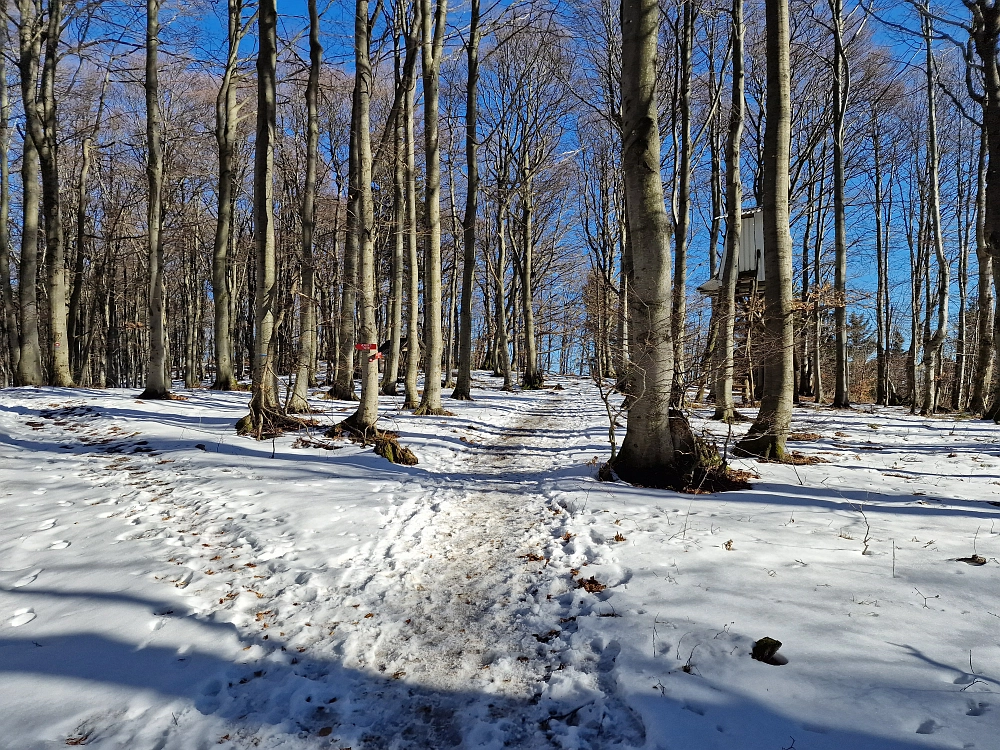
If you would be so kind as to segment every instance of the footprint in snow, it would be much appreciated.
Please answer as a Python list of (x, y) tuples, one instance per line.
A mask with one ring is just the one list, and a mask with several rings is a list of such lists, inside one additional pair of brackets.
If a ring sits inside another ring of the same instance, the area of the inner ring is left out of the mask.
[(32, 608), (22, 608), (15, 611), (12, 618), (8, 624), (12, 627), (18, 627), (26, 624), (32, 621), (36, 616)]
[(57, 502), (57, 505), (63, 507), (68, 507), (73, 505), (72, 501), (63, 500)]
[(26, 586), (35, 581), (38, 575), (42, 572), (41, 568), (32, 571), (16, 581), (13, 585), (13, 588), (18, 588)]
[(970, 700), (968, 704), (970, 709), (965, 714), (969, 716), (980, 716), (984, 714), (989, 707), (990, 703), (981, 702), (977, 703)]
[(66, 540), (59, 540), (54, 542), (50, 545), (48, 549), (53, 550), (61, 550), (69, 547), (71, 543)]
[(932, 719), (928, 719), (921, 723), (915, 733), (922, 734), (932, 734), (939, 730), (942, 726)]
[(53, 518), (44, 521), (38, 526), (36, 530), (41, 531), (48, 530), (56, 526), (57, 519)]
[(33, 494), (38, 495), (42, 495), (46, 493), (45, 489), (40, 488), (33, 491)]

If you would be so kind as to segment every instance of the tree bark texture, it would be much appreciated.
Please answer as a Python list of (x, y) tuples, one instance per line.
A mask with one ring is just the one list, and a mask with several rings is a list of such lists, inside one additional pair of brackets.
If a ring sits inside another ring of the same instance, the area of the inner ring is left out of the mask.
[(767, 97), (762, 174), (762, 208), (765, 272), (765, 310), (760, 338), (763, 349), (763, 395), (758, 415), (748, 434), (737, 445), (735, 453), (782, 460), (791, 421), (794, 390), (794, 336), (792, 300), (792, 246), (789, 228), (789, 161), (791, 120), (789, 30), (789, 0), (765, 0)]
[(309, 41), (310, 63), (305, 95), (307, 115), (306, 158), (301, 210), (301, 235), (300, 258), (301, 289), (299, 300), (299, 336), (294, 389), (289, 401), (288, 412), (299, 413), (308, 411), (308, 392), (313, 375), (317, 341), (317, 319), (315, 293), (315, 267), (313, 253), (313, 240), (316, 222), (316, 201), (319, 136), (319, 83), (322, 49), (320, 42), (320, 20), (315, 0), (308, 0), (310, 27)]
[(466, 48), (467, 60), (466, 107), (465, 124), (466, 136), (465, 145), (467, 168), (467, 185), (465, 210), (463, 218), (463, 238), (464, 252), (459, 334), (459, 349), (457, 382), (451, 398), (471, 401), (472, 357), (472, 319), (476, 256), (476, 225), (478, 213), (478, 194), (479, 182), (478, 159), (478, 138), (477, 134), (480, 26), (480, 0), (471, 0), (469, 37)]
[(162, 237), (163, 173), (162, 121), (159, 104), (158, 65), (159, 30), (159, 0), (147, 0), (145, 82), (148, 204), (147, 202), (148, 306), (149, 349), (145, 389), (139, 398), (154, 399), (168, 398), (169, 392), (169, 365), (166, 355), (166, 325), (164, 305), (164, 257)]
[(735, 296), (742, 229), (742, 186), (740, 170), (740, 147), (742, 139), (744, 112), (744, 101), (743, 0), (733, 0), (731, 37), (733, 58), (732, 97), (726, 147), (726, 202), (727, 216), (725, 242), (726, 248), (724, 263), (721, 270), (721, 287), (718, 294), (717, 315), (720, 338), (717, 348), (715, 395), (716, 407), (713, 418), (729, 422), (735, 418), (733, 394), (736, 301)]
[(421, 26), (425, 151), (425, 216), (426, 226), (424, 264), (424, 316), (425, 344), (424, 391), (417, 414), (439, 414), (444, 411), (441, 404), (442, 334), (442, 298), (440, 201), (441, 183), (439, 115), (440, 66), (443, 53), (447, 0), (438, 0), (432, 17), (430, 0), (418, 0), (422, 5)]

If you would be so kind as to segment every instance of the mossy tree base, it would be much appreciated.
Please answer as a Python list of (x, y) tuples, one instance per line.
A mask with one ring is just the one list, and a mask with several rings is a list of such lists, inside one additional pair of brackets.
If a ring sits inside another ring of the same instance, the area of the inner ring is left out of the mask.
[(521, 385), (522, 390), (538, 390), (544, 388), (544, 379), (540, 373), (537, 373), (529, 377), (526, 373)]
[(452, 416), (454, 414), (440, 407), (434, 408), (425, 403), (418, 406), (414, 412), (414, 416)]
[(306, 400), (298, 396), (292, 395), (285, 409), (286, 414), (312, 414), (312, 409)]
[(218, 376), (209, 388), (210, 390), (223, 391), (238, 391), (242, 389), (234, 376), (230, 376), (219, 378)]
[(409, 466), (417, 465), (418, 460), (415, 454), (408, 448), (399, 444), (397, 437), (390, 433), (384, 433), (375, 438), (375, 445), (374, 449), (375, 453), (387, 459), (392, 463)]
[(743, 423), (751, 420), (749, 417), (734, 409), (717, 408), (711, 419), (715, 421), (720, 421), (729, 424)]
[(138, 397), (139, 400), (170, 400), (171, 396), (170, 391), (165, 389), (154, 389), (146, 388)]
[(336, 383), (327, 391), (327, 398), (332, 400), (351, 401), (359, 401), (358, 397), (352, 387), (349, 388), (343, 384)]
[(785, 436), (766, 431), (756, 432), (752, 427), (750, 432), (742, 439), (736, 445), (733, 449), (733, 455), (737, 457), (759, 458), (764, 460), (782, 462), (786, 459)]
[(633, 466), (625, 453), (619, 453), (615, 460), (603, 466), (599, 473), (601, 479), (611, 478), (611, 472), (630, 484), (684, 492), (703, 493), (747, 488), (746, 481), (732, 479), (716, 446), (695, 435), (686, 418), (679, 410), (672, 410), (669, 417), (670, 431), (674, 458), (672, 464), (653, 466)]
[(450, 398), (457, 400), (464, 401), (474, 401), (468, 388), (456, 388), (451, 395)]
[(375, 453), (395, 464), (411, 466), (418, 463), (417, 457), (410, 449), (400, 444), (396, 433), (388, 431), (379, 431), (375, 425), (365, 425), (360, 422), (356, 414), (330, 428), (323, 435), (328, 438), (341, 438), (346, 435), (352, 441), (360, 444), (364, 447), (373, 444)]

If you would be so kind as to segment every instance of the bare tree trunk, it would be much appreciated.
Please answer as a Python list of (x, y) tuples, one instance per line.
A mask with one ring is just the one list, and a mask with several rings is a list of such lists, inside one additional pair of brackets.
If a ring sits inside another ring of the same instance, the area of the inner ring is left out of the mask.
[(674, 354), (671, 324), (670, 227), (664, 205), (660, 169), (660, 145), (656, 99), (656, 56), (659, 16), (657, 0), (622, 0), (622, 56), (623, 164), (634, 277), (630, 287), (630, 328), (633, 338), (631, 388), (627, 431), (613, 468), (625, 481), (652, 486), (675, 486), (687, 484), (699, 463), (694, 439), (683, 416), (671, 411), (671, 390), (674, 377)]
[[(396, 116), (395, 130), (393, 172), (393, 232), (391, 266), (390, 348), (386, 361), (381, 390), (384, 395), (396, 396), (402, 335), (402, 321), (405, 231), (405, 175), (402, 112)], [(396, 60), (398, 71), (399, 57), (397, 53)]]
[[(936, 295), (937, 313), (937, 326), (924, 352), (925, 395), (922, 414), (934, 413), (938, 406), (938, 382), (937, 373), (945, 338), (947, 334), (950, 278), (950, 266), (944, 252), (939, 193), (937, 128), (935, 96), (935, 75), (932, 45), (932, 31), (931, 20), (924, 18), (925, 27), (928, 134), (927, 157), (928, 162), (929, 220), (932, 241), (938, 265), (938, 287)], [(931, 311), (927, 308), (928, 317)]]
[[(982, 107), (983, 137), (987, 138), (987, 161), (985, 179), (985, 195), (983, 201), (983, 233), (986, 252), (991, 255), (995, 309), (993, 317), (994, 327), (992, 337), (996, 360), (1000, 364), (1000, 65), (997, 60), (1000, 43), (1000, 4), (987, 0), (971, 0), (965, 3), (972, 16), (970, 40), (980, 61), (984, 88), (983, 94), (975, 97)], [(1000, 421), (1000, 378), (994, 377), (992, 399), (984, 414), (985, 418)], [(983, 264), (980, 260), (980, 279), (983, 279)], [(978, 292), (982, 301), (982, 286)]]
[(969, 407), (970, 413), (983, 414), (987, 408), (986, 397), (991, 382), (993, 366), (993, 341), (994, 309), (993, 288), (991, 284), (992, 268), (992, 256), (985, 237), (985, 213), (987, 149), (987, 135), (984, 131), (980, 137), (980, 145), (977, 178), (975, 238), (978, 266), (977, 301), (977, 351)]
[(835, 311), (835, 339), (836, 361), (834, 408), (846, 408), (850, 406), (848, 371), (846, 297), (846, 260), (847, 252), (845, 196), (844, 149), (845, 118), (850, 86), (850, 72), (843, 44), (843, 0), (828, 0), (833, 19), (834, 52), (833, 119), (833, 168), (835, 243), (835, 271), (834, 275)]
[(361, 79), (356, 77), (353, 91), (349, 154), (349, 165), (348, 194), (341, 299), (341, 312), (338, 338), (339, 352), (335, 383), (328, 393), (335, 399), (356, 401), (354, 381), (356, 332), (355, 317), (357, 302), (359, 247), (359, 202), (360, 185), (356, 182), (360, 173), (359, 134), (358, 117)]
[(319, 135), (318, 107), (319, 103), (319, 81), (322, 53), (320, 41), (320, 20), (315, 0), (308, 0), (308, 8), (310, 23), (310, 64), (305, 95), (307, 115), (306, 154), (306, 169), (302, 195), (301, 216), (301, 284), (298, 357), (294, 389), (289, 401), (288, 412), (299, 413), (308, 411), (308, 391), (314, 370), (317, 340), (317, 320), (315, 294), (315, 265), (313, 255), (313, 241), (316, 219), (315, 205)]
[(476, 225), (478, 210), (478, 198), (479, 178), (477, 152), (478, 144), (477, 135), (479, 62), (480, 26), (480, 0), (471, 0), (469, 37), (466, 48), (467, 61), (466, 110), (465, 120), (466, 130), (467, 191), (463, 227), (464, 256), (459, 334), (458, 380), (451, 397), (460, 400), (471, 400), (473, 287), (475, 278), (476, 250)]
[(686, 383), (685, 352), (687, 251), (691, 204), (691, 159), (692, 155), (691, 128), (691, 107), (692, 53), (694, 42), (695, 9), (693, 0), (682, 0), (682, 23), (679, 44), (679, 102), (681, 125), (679, 156), (676, 226), (674, 238), (674, 249), (675, 259), (671, 309), (671, 332), (673, 347), (674, 384), (671, 390), (674, 406), (684, 405)]
[(521, 286), (521, 296), (524, 331), (525, 364), (522, 379), (522, 386), (527, 389), (536, 389), (542, 386), (543, 379), (537, 364), (537, 347), (533, 306), (532, 282), (533, 246), (533, 215), (532, 182), (529, 176), (523, 186), (522, 209), (522, 223)]
[(717, 348), (715, 395), (716, 409), (712, 418), (728, 422), (733, 421), (736, 416), (733, 399), (735, 328), (736, 303), (735, 298), (742, 225), (742, 186), (740, 170), (740, 147), (742, 138), (744, 114), (744, 58), (743, 39), (744, 35), (743, 0), (733, 0), (731, 31), (733, 60), (732, 83), (732, 97), (726, 147), (726, 203), (727, 215), (724, 262), (721, 272), (721, 285), (718, 295), (717, 312), (720, 337)]
[(20, 385), (42, 385), (45, 381), (42, 365), (39, 340), (37, 287), (38, 283), (38, 263), (39, 205), (40, 201), (38, 156), (30, 133), (24, 134), (21, 176), (22, 188), (22, 222), (19, 279), (19, 302), (21, 321), (20, 348), (16, 382)]
[[(21, 88), (26, 127), (37, 151), (42, 183), (42, 205), (45, 221), (47, 288), (49, 307), (49, 326), (51, 370), (50, 383), (57, 386), (73, 386), (69, 361), (67, 318), (65, 253), (61, 208), (57, 146), (58, 139), (55, 88), (60, 37), (63, 25), (61, 0), (49, 0), (44, 25), (37, 6), (30, 0), (18, 0), (20, 52), (18, 67), (21, 75)], [(45, 43), (41, 80), (37, 81), (42, 39)]]
[[(415, 160), (414, 103), (415, 81), (410, 81), (404, 92), (403, 113), (404, 122), (406, 254), (408, 278), (407, 355), (407, 367), (405, 377), (405, 393), (404, 408), (415, 409), (419, 406), (418, 372), (421, 353), (419, 317), (419, 281), (420, 267), (418, 255), (416, 169)], [(419, 36), (419, 17), (421, 2), (415, 4), (415, 16), (408, 43), (413, 43)]]
[(162, 239), (163, 179), (162, 121), (160, 113), (158, 95), (159, 0), (147, 0), (146, 53), (145, 83), (148, 199), (147, 214), (149, 293), (149, 355), (145, 389), (139, 396), (146, 399), (163, 399), (169, 396), (169, 366), (166, 354), (166, 324), (164, 306), (164, 259)]
[(813, 267), (815, 291), (812, 314), (814, 330), (813, 335), (813, 387), (815, 403), (818, 405), (823, 403), (824, 397), (822, 367), (822, 339), (823, 327), (821, 311), (823, 282), (822, 277), (822, 252), (825, 233), (825, 213), (823, 205), (823, 198), (825, 190), (826, 168), (826, 143), (824, 142), (821, 152), (820, 164), (821, 168), (819, 186), (816, 194), (818, 199), (816, 233), (814, 248)]
[[(972, 229), (972, 210), (969, 199), (971, 175), (967, 173), (963, 160), (959, 158), (956, 165), (956, 215), (959, 219), (958, 236), (959, 236), (958, 271), (959, 303), (954, 374), (952, 381), (951, 407), (955, 410), (963, 410), (966, 400), (966, 385), (968, 365), (967, 317), (968, 297), (968, 264), (970, 241), (974, 233)], [(959, 120), (958, 142), (963, 142), (965, 134), (962, 127), (965, 123)]]
[(218, 196), (217, 219), (212, 262), (212, 285), (214, 316), (214, 333), (215, 379), (211, 387), (215, 390), (235, 390), (238, 384), (233, 365), (232, 294), (230, 276), (230, 249), (233, 226), (234, 180), (233, 167), (238, 113), (236, 80), (240, 42), (244, 34), (242, 19), (242, 0), (228, 0), (228, 55), (221, 85), (216, 100), (215, 136), (218, 148)]
[[(18, 319), (11, 281), (10, 268), (11, 245), (8, 225), (10, 208), (9, 175), (9, 156), (11, 133), (9, 124), (10, 114), (10, 105), (7, 86), (3, 84), (0, 88), (0, 313), (3, 317), (7, 341), (6, 352), (9, 369), (4, 373), (5, 385), (16, 383), (20, 352), (18, 328)], [(6, 82), (6, 56), (8, 39), (5, 30), (0, 33), (0, 82)]]
[(280, 413), (277, 384), (276, 340), (273, 335), (277, 305), (273, 170), (276, 123), (276, 102), (277, 16), (275, 0), (260, 0), (258, 13), (259, 49), (257, 60), (257, 114), (254, 159), (254, 188), (255, 288), (255, 330), (253, 356), (253, 381), (249, 415), (237, 422), (237, 430), (261, 439), (273, 430)]
[(422, 6), (421, 26), (425, 151), (425, 220), (427, 224), (424, 261), (425, 271), (424, 281), (425, 379), (422, 399), (416, 413), (421, 415), (440, 414), (444, 411), (441, 404), (442, 312), (440, 188), (439, 95), (439, 76), (444, 40), (447, 0), (438, 0), (433, 17), (431, 13), (431, 0), (418, 0)]
[(357, 0), (355, 22), (355, 69), (359, 94), (356, 100), (357, 109), (358, 177), (358, 221), (360, 309), (359, 344), (365, 348), (361, 353), (361, 397), (357, 410), (347, 421), (352, 428), (366, 434), (375, 427), (378, 415), (379, 382), (377, 352), (378, 347), (375, 314), (374, 216), (372, 190), (372, 155), (370, 129), (370, 104), (373, 78), (369, 50), (368, 0)]
[(876, 303), (876, 324), (877, 332), (876, 353), (877, 365), (876, 403), (888, 406), (889, 396), (889, 382), (887, 352), (887, 346), (891, 331), (886, 330), (884, 302), (888, 284), (888, 250), (883, 241), (882, 153), (881, 134), (878, 110), (873, 107), (871, 120), (872, 130), (874, 181), (874, 203), (876, 235), (877, 286)]
[(791, 109), (790, 92), (789, 15), (788, 0), (765, 0), (767, 75), (766, 122), (764, 140), (764, 160), (762, 166), (762, 208), (765, 254), (765, 310), (761, 336), (765, 349), (763, 395), (759, 413), (749, 432), (737, 445), (735, 451), (739, 455), (753, 455), (780, 460), (784, 458), (786, 441), (791, 421), (794, 385), (794, 334), (792, 302), (792, 250), (788, 210)]
[(507, 249), (507, 227), (506, 216), (508, 208), (507, 199), (498, 202), (497, 216), (498, 260), (494, 270), (495, 290), (494, 297), (496, 321), (496, 332), (497, 338), (495, 364), (497, 373), (503, 376), (503, 390), (512, 390), (511, 367), (511, 358), (508, 337), (508, 322), (506, 308), (505, 272)]

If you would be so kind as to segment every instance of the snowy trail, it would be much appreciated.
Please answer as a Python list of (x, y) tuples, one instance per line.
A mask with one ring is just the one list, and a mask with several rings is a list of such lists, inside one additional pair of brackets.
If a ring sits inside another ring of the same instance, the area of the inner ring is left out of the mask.
[(396, 733), (405, 739), (397, 746), (434, 748), (458, 745), (496, 747), (613, 746), (624, 741), (641, 744), (642, 728), (630, 711), (602, 690), (599, 667), (607, 672), (615, 655), (611, 652), (602, 664), (599, 643), (591, 660), (561, 661), (573, 623), (558, 595), (570, 592), (571, 570), (562, 537), (564, 512), (542, 493), (543, 477), (562, 461), (558, 448), (566, 438), (546, 436), (554, 425), (566, 422), (568, 407), (555, 391), (546, 402), (532, 408), (495, 440), (476, 448), (459, 476), (450, 471), (389, 526), (387, 536), (370, 560), (352, 570), (350, 590), (375, 616), (345, 642), (345, 652), (362, 665), (408, 681), (390, 700), (400, 708), (392, 722), (380, 728), (381, 740), (388, 744)]
[[(235, 394), (206, 411), (206, 397), (164, 405), (67, 390), (42, 410), (15, 408), (9, 432), (32, 430), (0, 467), (8, 497), (35, 497), (16, 506), (33, 530), (2, 554), (0, 601), (10, 613), (8, 627), (31, 630), (31, 638), (0, 641), (8, 660), (0, 666), (0, 693), (16, 705), (3, 729), (21, 731), (19, 748), (49, 748), (73, 739), (94, 747), (178, 749), (204, 746), (281, 748), (606, 747), (642, 745), (643, 725), (615, 696), (609, 675), (620, 647), (613, 639), (576, 638), (576, 616), (597, 613), (606, 596), (577, 588), (574, 579), (595, 556), (563, 530), (567, 515), (545, 489), (566, 459), (564, 449), (580, 419), (578, 403), (556, 390), (527, 394), (510, 404), (506, 397), (464, 405), (459, 417), (416, 420), (419, 432), (407, 434), (423, 459), (418, 471), (396, 466), (350, 445), (337, 452), (281, 450), (232, 437), (230, 430), (243, 398)], [(63, 679), (41, 713), (27, 699), (45, 673)], [(53, 612), (53, 602), (66, 597), (88, 602), (87, 614)], [(50, 557), (71, 546), (71, 565), (50, 576)], [(25, 476), (25, 461), (44, 459), (46, 478)], [(39, 482), (58, 483), (58, 492), (48, 492)]]
[[(15, 389), (0, 393), (0, 722), (0, 750), (45, 750), (79, 744), (103, 750), (263, 750), (469, 748), (701, 750), (903, 750), (995, 747), (1000, 724), (1000, 644), (995, 625), (1000, 594), (1000, 438), (992, 424), (952, 418), (920, 419), (895, 408), (840, 412), (802, 407), (796, 411), (797, 448), (826, 462), (804, 467), (740, 462), (762, 476), (749, 491), (692, 496), (595, 481), (595, 457), (606, 454), (607, 423), (591, 383), (559, 378), (560, 389), (506, 394), (480, 373), (473, 402), (450, 404), (454, 417), (413, 417), (388, 397), (381, 406), (385, 422), (421, 458), (418, 467), (394, 466), (360, 446), (287, 437), (265, 444), (233, 435), (232, 425), (246, 410), (246, 394), (191, 391), (189, 401), (143, 402), (124, 390)], [(776, 668), (749, 659), (752, 642), (764, 635), (782, 640), (789, 664)], [(316, 400), (325, 425), (346, 417), (353, 405)], [(717, 429), (701, 411), (692, 416), (696, 429)], [(974, 552), (986, 560), (976, 567), (961, 560)]]

